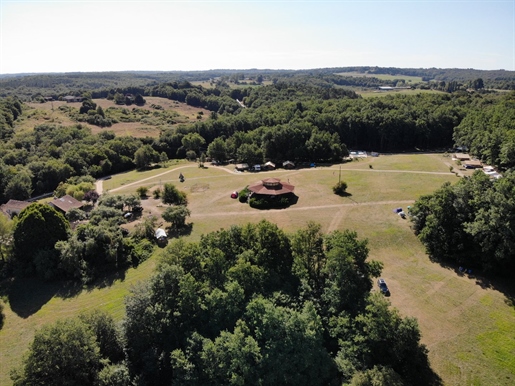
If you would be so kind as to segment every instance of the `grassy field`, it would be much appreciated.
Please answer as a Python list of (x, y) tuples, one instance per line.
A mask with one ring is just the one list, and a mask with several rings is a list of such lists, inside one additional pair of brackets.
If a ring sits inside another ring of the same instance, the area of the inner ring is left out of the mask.
[(422, 77), (404, 75), (398, 74), (400, 75), (380, 74), (367, 74), (356, 72), (345, 72), (343, 73), (337, 73), (336, 75), (344, 76), (359, 77), (373, 77), (382, 80), (403, 80), (407, 83), (422, 83)]
[(365, 98), (374, 97), (383, 97), (388, 95), (401, 94), (406, 95), (425, 94), (429, 93), (430, 94), (443, 93), (443, 92), (436, 90), (411, 89), (399, 89), (387, 91), (383, 91), (367, 89), (365, 90), (354, 89), (355, 92)]
[[(487, 283), (482, 278), (460, 275), (454, 267), (445, 267), (429, 260), (421, 244), (410, 229), (408, 221), (393, 213), (392, 208), (409, 206), (420, 195), (430, 193), (446, 181), (455, 182), (459, 178), (449, 171), (449, 158), (438, 154), (384, 155), (344, 164), (286, 171), (282, 170), (259, 173), (236, 173), (232, 166), (199, 168), (196, 163), (170, 162), (167, 167), (144, 172), (121, 173), (104, 182), (104, 188), (114, 193), (132, 193), (140, 186), (155, 187), (170, 181), (187, 194), (192, 215), (188, 221), (193, 223), (193, 232), (185, 239), (195, 241), (203, 234), (233, 225), (267, 219), (289, 232), (304, 227), (308, 221), (319, 222), (325, 232), (347, 229), (357, 230), (359, 237), (369, 239), (370, 258), (384, 262), (383, 276), (391, 289), (390, 301), (403, 315), (417, 317), (422, 333), (422, 342), (427, 345), (432, 366), (447, 385), (511, 385), (515, 383), (515, 341), (513, 330), (515, 323), (515, 309), (496, 283)], [(8, 375), (11, 368), (18, 365), (36, 330), (45, 324), (96, 307), (106, 310), (121, 322), (125, 313), (123, 299), (132, 285), (149, 277), (159, 257), (158, 253), (136, 269), (129, 270), (121, 277), (114, 277), (97, 287), (84, 290), (68, 289), (45, 283), (21, 281), (12, 285), (9, 301), (5, 308), (6, 324), (0, 332), (0, 385), (10, 385)], [(295, 192), (299, 199), (297, 204), (287, 209), (259, 211), (230, 198), (230, 193), (269, 176), (295, 184)], [(340, 178), (347, 182), (349, 196), (340, 198), (332, 193), (331, 188)], [(181, 184), (177, 181), (179, 171), (185, 175), (186, 181)]]

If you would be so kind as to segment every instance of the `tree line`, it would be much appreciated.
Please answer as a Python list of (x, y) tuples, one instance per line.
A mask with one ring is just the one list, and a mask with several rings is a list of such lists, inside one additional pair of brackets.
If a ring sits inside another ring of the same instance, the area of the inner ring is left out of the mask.
[(493, 181), (481, 171), (477, 171), (469, 178), (464, 178), (454, 185), (447, 183), (432, 194), (420, 197), (412, 208), (413, 229), (425, 246), (430, 256), (437, 260), (450, 262), (468, 269), (477, 269), (490, 273), (513, 277), (515, 266), (515, 175), (510, 171), (501, 178)]
[[(35, 100), (50, 96), (57, 100), (60, 96), (71, 95), (80, 96), (82, 92), (98, 92), (97, 97), (105, 98), (108, 93), (122, 92), (136, 94), (141, 91), (129, 91), (130, 88), (144, 89), (167, 82), (198, 81), (210, 81), (217, 84), (232, 82), (237, 85), (244, 79), (252, 79), (257, 85), (266, 81), (271, 82), (296, 80), (303, 83), (315, 82), (318, 86), (331, 87), (342, 84), (355, 87), (376, 87), (380, 85), (395, 85), (395, 81), (383, 80), (373, 76), (385, 74), (396, 76), (400, 79), (404, 76), (415, 76), (423, 78), (420, 85), (424, 84), (432, 87), (440, 82), (457, 82), (465, 86), (470, 84), (476, 79), (483, 79), (485, 88), (508, 90), (515, 90), (514, 71), (498, 70), (453, 69), (437, 68), (407, 68), (364, 66), (347, 67), (301, 70), (260, 70), (256, 69), (236, 70), (186, 71), (160, 72), (144, 71), (81, 73), (47, 74), (24, 74), (0, 76), (0, 97), (17, 96), (25, 100)], [(354, 73), (358, 76), (348, 77), (334, 77), (339, 73)]]
[(120, 331), (115, 330), (113, 320), (99, 312), (57, 322), (38, 331), (22, 365), (13, 375), (14, 385), (35, 385), (58, 379), (63, 384), (114, 385), (335, 385), (348, 384), (435, 385), (439, 382), (428, 366), (427, 351), (420, 343), (420, 332), (415, 318), (402, 318), (379, 293), (371, 293), (372, 280), (381, 273), (381, 263), (368, 260), (367, 241), (358, 239), (355, 232), (337, 231), (324, 235), (317, 224), (312, 223), (292, 234), (287, 234), (266, 220), (204, 235), (199, 242), (187, 243), (179, 239), (166, 247), (153, 277), (133, 289), (126, 300), (126, 316)]
[[(421, 149), (450, 149), (455, 144), (468, 147), (472, 153), (485, 161), (506, 169), (513, 167), (515, 160), (513, 101), (513, 94), (497, 95), (418, 94), (413, 96), (393, 95), (380, 98), (357, 98), (355, 94), (327, 91), (320, 87), (279, 84), (239, 91), (238, 95), (249, 106), (229, 113), (224, 106), (222, 112), (213, 111), (209, 119), (188, 124), (165, 124), (158, 138), (149, 137), (138, 139), (126, 136), (116, 136), (107, 129), (94, 136), (89, 129), (79, 123), (70, 127), (48, 124), (37, 125), (33, 131), (14, 133), (14, 126), (22, 108), (21, 102), (4, 98), (2, 114), (5, 121), (3, 128), (4, 141), (0, 145), (0, 203), (12, 198), (22, 200), (32, 195), (52, 191), (61, 182), (72, 176), (90, 175), (98, 177), (135, 168), (144, 168), (153, 163), (175, 158), (197, 159), (203, 154), (220, 161), (232, 159), (251, 164), (289, 160), (301, 162), (338, 162), (352, 149), (382, 152)], [(87, 100), (83, 106), (83, 116), (106, 121), (115, 119), (111, 112), (105, 112)], [(165, 86), (175, 90), (190, 90), (187, 83)], [(121, 112), (117, 119), (134, 119)], [(162, 112), (164, 120), (173, 119)]]

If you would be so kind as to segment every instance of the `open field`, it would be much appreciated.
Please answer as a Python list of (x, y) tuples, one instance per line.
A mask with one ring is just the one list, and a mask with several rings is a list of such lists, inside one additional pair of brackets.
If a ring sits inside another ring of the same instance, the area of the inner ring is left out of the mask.
[(380, 74), (368, 74), (356, 72), (345, 72), (343, 73), (337, 73), (336, 75), (344, 76), (357, 77), (372, 77), (383, 80), (403, 80), (407, 83), (418, 83), (423, 82), (421, 77), (405, 75), (398, 74), (400, 75)]
[[(304, 227), (309, 220), (320, 223), (324, 232), (347, 229), (357, 230), (358, 236), (369, 240), (370, 258), (384, 262), (383, 276), (391, 289), (390, 301), (403, 315), (417, 317), (422, 333), (422, 342), (427, 345), (432, 366), (447, 385), (511, 385), (515, 383), (515, 340), (513, 329), (515, 322), (515, 308), (497, 282), (490, 285), (481, 278), (462, 275), (453, 267), (446, 267), (429, 260), (421, 244), (410, 229), (408, 222), (392, 212), (392, 208), (409, 206), (420, 195), (430, 193), (447, 181), (454, 182), (459, 178), (449, 171), (450, 158), (437, 154), (407, 154), (382, 156), (344, 164), (305, 169), (285, 170), (257, 173), (237, 173), (232, 166), (199, 168), (196, 163), (170, 162), (167, 167), (144, 172), (130, 172), (117, 175), (103, 182), (103, 189), (116, 194), (134, 193), (138, 186), (156, 187), (170, 181), (187, 194), (193, 228), (186, 240), (197, 241), (202, 234), (239, 224), (267, 219), (289, 232)], [(112, 313), (118, 321), (124, 317), (123, 298), (134, 284), (149, 277), (159, 257), (159, 252), (136, 269), (130, 269), (124, 275), (96, 288), (85, 290), (63, 289), (54, 284), (22, 281), (14, 284), (5, 309), (6, 323), (0, 334), (0, 385), (10, 385), (8, 375), (11, 368), (18, 365), (37, 328), (61, 318), (77, 314), (81, 310), (99, 307)], [(231, 191), (241, 189), (251, 183), (267, 177), (279, 178), (294, 185), (298, 203), (287, 209), (259, 211), (230, 198)], [(349, 196), (341, 197), (332, 194), (331, 188), (341, 177), (347, 183)], [(155, 199), (143, 201), (144, 216), (164, 210)], [(186, 178), (184, 183), (177, 182), (180, 171)]]
[[(207, 119), (210, 115), (210, 111), (200, 108), (190, 106), (186, 104), (164, 98), (154, 97), (145, 97), (146, 103), (144, 106), (130, 105), (132, 106), (117, 105), (112, 101), (105, 99), (94, 99), (93, 101), (105, 111), (108, 118), (110, 114), (107, 110), (111, 108), (120, 110), (125, 109), (129, 111), (145, 110), (151, 113), (135, 122), (119, 122), (114, 124), (110, 127), (103, 128), (83, 122), (81, 124), (90, 128), (93, 134), (108, 130), (113, 132), (117, 135), (126, 135), (136, 137), (158, 137), (162, 129), (166, 126), (170, 126), (167, 121), (171, 114), (174, 122), (178, 124), (194, 122), (200, 120)], [(27, 103), (32, 109), (25, 112), (17, 124), (19, 130), (30, 129), (37, 125), (47, 123), (67, 126), (77, 124), (64, 112), (58, 108), (62, 106), (75, 108), (78, 110), (82, 104), (81, 102), (69, 103), (62, 101), (53, 101), (42, 103)], [(157, 105), (162, 107), (162, 110), (156, 110), (150, 106)], [(162, 111), (169, 113), (165, 118), (160, 116)], [(201, 116), (198, 112), (202, 112)]]
[(434, 90), (412, 89), (400, 89), (385, 91), (374, 90), (368, 89), (365, 90), (353, 89), (355, 92), (365, 98), (372, 97), (381, 97), (389, 95), (401, 94), (405, 95), (428, 94), (426, 93), (432, 94), (443, 93), (442, 91)]

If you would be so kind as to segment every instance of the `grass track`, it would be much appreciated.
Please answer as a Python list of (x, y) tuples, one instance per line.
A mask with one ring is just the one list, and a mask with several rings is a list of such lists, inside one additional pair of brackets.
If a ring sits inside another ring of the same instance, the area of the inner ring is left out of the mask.
[[(460, 276), (455, 270), (432, 262), (427, 258), (424, 249), (409, 227), (409, 223), (391, 212), (394, 207), (410, 205), (419, 195), (430, 193), (446, 181), (457, 182), (457, 177), (448, 171), (448, 157), (421, 154), (383, 156), (341, 165), (341, 176), (348, 183), (351, 196), (343, 198), (333, 195), (330, 189), (340, 176), (339, 165), (310, 169), (261, 173), (234, 173), (231, 167), (210, 167), (203, 169), (192, 163), (170, 163), (167, 168), (120, 174), (105, 182), (105, 188), (117, 193), (132, 193), (139, 185), (152, 186), (171, 181), (187, 194), (192, 215), (193, 231), (188, 240), (198, 240), (200, 235), (236, 224), (255, 222), (265, 218), (289, 232), (304, 227), (308, 220), (321, 223), (323, 231), (355, 229), (360, 237), (369, 239), (370, 258), (384, 262), (384, 276), (392, 292), (390, 301), (403, 315), (417, 317), (422, 333), (422, 342), (428, 346), (431, 364), (447, 385), (511, 385), (515, 383), (515, 342), (513, 330), (515, 323), (515, 308), (507, 303), (505, 294), (486, 286), (479, 286), (474, 277)], [(12, 307), (5, 306), (6, 323), (0, 334), (0, 385), (9, 385), (9, 370), (20, 363), (21, 356), (34, 336), (34, 331), (43, 325), (90, 308), (98, 307), (112, 313), (119, 322), (124, 316), (123, 298), (133, 284), (150, 276), (157, 261), (156, 256), (136, 268), (127, 271), (123, 278), (114, 279), (110, 285), (63, 296), (61, 287), (41, 283), (18, 283), (13, 289), (17, 296), (10, 296)], [(265, 177), (277, 177), (296, 185), (295, 192), (299, 197), (297, 205), (285, 210), (258, 211), (229, 198), (230, 192)], [(177, 184), (178, 169), (187, 177), (184, 184)], [(151, 178), (140, 184), (137, 180)]]

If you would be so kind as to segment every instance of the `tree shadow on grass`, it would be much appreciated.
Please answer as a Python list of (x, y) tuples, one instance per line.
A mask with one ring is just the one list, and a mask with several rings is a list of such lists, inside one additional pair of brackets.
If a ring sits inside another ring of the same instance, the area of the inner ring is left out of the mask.
[(126, 269), (109, 273), (86, 285), (79, 281), (46, 281), (36, 278), (15, 278), (2, 284), (1, 294), (7, 296), (11, 310), (20, 317), (25, 319), (36, 313), (47, 303), (53, 298), (57, 297), (65, 299), (76, 297), (83, 291), (110, 287), (116, 281), (125, 279)]
[(438, 264), (446, 269), (454, 271), (459, 276), (474, 279), (476, 284), (477, 285), (484, 289), (492, 289), (500, 292), (506, 296), (505, 303), (515, 309), (515, 282), (510, 276), (511, 273), (507, 273), (506, 276), (500, 276), (493, 273), (484, 272), (477, 268), (472, 268), (461, 266), (457, 263), (456, 263), (434, 258), (430, 258), (431, 261)]
[(16, 278), (10, 282), (8, 286), (5, 289), (9, 302), (11, 310), (22, 318), (26, 318), (37, 312), (51, 299), (57, 294), (62, 287), (62, 283), (58, 282), (48, 282), (34, 278)]
[(178, 228), (174, 228), (168, 227), (167, 229), (169, 238), (170, 237), (176, 237), (187, 236), (191, 234), (193, 229), (193, 223), (188, 223), (183, 226), (184, 227)]
[(422, 365), (419, 370), (418, 379), (416, 379), (414, 384), (421, 386), (443, 386), (443, 381), (439, 375), (432, 369), (426, 355), (426, 361)]

